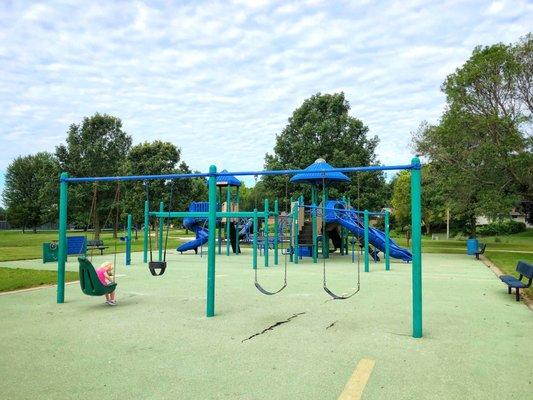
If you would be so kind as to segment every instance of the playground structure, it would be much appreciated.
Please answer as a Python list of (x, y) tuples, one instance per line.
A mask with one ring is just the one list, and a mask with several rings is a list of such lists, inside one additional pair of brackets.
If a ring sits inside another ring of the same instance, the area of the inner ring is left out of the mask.
[[(296, 199), (290, 198), (291, 209), (289, 213), (280, 214), (277, 199), (274, 203), (274, 210), (269, 212), (269, 201), (265, 198), (263, 211), (258, 212), (265, 227), (259, 231), (256, 242), (261, 256), (264, 254), (265, 266), (269, 266), (268, 248), (274, 251), (274, 266), (279, 264), (279, 243), (290, 242), (288, 250), (291, 262), (297, 263), (304, 256), (312, 257), (315, 264), (320, 254), (325, 258), (329, 258), (329, 252), (339, 249), (342, 256), (349, 253), (349, 242), (351, 242), (352, 263), (355, 261), (355, 243), (364, 251), (365, 263), (365, 272), (369, 271), (369, 256), (379, 262), (378, 252), (383, 252), (385, 257), (386, 270), (390, 270), (390, 256), (409, 262), (413, 258), (409, 251), (398, 246), (389, 236), (389, 212), (367, 212), (355, 210), (345, 198), (341, 200), (329, 200), (327, 187), (333, 183), (350, 181), (349, 177), (341, 173), (330, 172), (333, 168), (321, 158), (305, 169), (306, 173), (298, 174), (292, 177), (291, 182), (311, 184), (311, 205), (305, 205), (303, 194)], [(230, 245), (234, 254), (240, 254), (240, 242), (254, 245), (253, 218), (225, 219), (225, 228), (222, 227), (222, 218), (217, 218), (218, 233), (217, 238), (218, 255), (222, 254), (222, 231), (225, 231), (226, 255), (230, 256)], [(239, 211), (239, 188), (241, 183), (235, 176), (218, 176), (216, 182), (219, 192), (217, 202), (217, 212), (230, 210), (234, 212)], [(196, 237), (188, 242), (181, 244), (177, 249), (180, 253), (191, 250), (197, 251), (208, 241), (207, 218), (196, 218), (186, 217), (183, 221), (184, 227), (195, 233)], [(152, 216), (159, 217), (159, 261), (162, 261), (161, 253), (163, 246), (163, 227), (165, 220), (164, 204), (160, 203), (159, 212), (150, 212), (145, 204), (145, 222)], [(368, 221), (371, 216), (384, 218), (384, 233), (370, 226)], [(207, 212), (209, 202), (192, 202), (189, 207), (189, 212)], [(144, 233), (145, 243), (149, 242), (149, 223), (145, 223)], [(323, 187), (322, 202), (317, 207), (320, 185)], [(222, 187), (227, 187), (226, 202), (222, 203), (223, 198)], [(235, 202), (232, 202), (232, 187), (236, 188)], [(144, 246), (144, 260), (148, 259), (147, 246)], [(334, 246), (333, 250), (329, 250), (330, 239)], [(320, 243), (322, 243), (322, 250), (319, 254)], [(272, 234), (269, 228), (273, 225)]]
[[(216, 166), (211, 166), (208, 173), (157, 175), (105, 177), (69, 177), (67, 173), (62, 173), (60, 180), (60, 201), (57, 302), (63, 304), (65, 296), (66, 231), (67, 225), (68, 185), (80, 182), (89, 182), (169, 180), (196, 178), (208, 178), (208, 202), (206, 211), (192, 211), (184, 212), (164, 211), (160, 204), (160, 212), (150, 212), (145, 202), (145, 226), (147, 226), (147, 214), (161, 219), (168, 218), (180, 218), (207, 219), (207, 288), (206, 317), (215, 316), (215, 273), (217, 220), (226, 218), (226, 232), (229, 239), (232, 218), (245, 218), (253, 220), (253, 268), (257, 269), (257, 243), (258, 222), (260, 218), (265, 220), (264, 244), (268, 248), (269, 242), (268, 220), (271, 215), (279, 218), (279, 211), (270, 212), (266, 200), (264, 213), (259, 212), (255, 208), (253, 212), (231, 211), (231, 201), (227, 201), (226, 211), (218, 211), (217, 192), (217, 179), (222, 182), (225, 177), (239, 176), (286, 175), (310, 174), (308, 170), (295, 170), (224, 172), (217, 173)], [(317, 205), (318, 192), (313, 191), (312, 205), (308, 207), (311, 212), (312, 224), (316, 224), (323, 214), (327, 217), (322, 219), (324, 228), (328, 218), (355, 232), (363, 231), (365, 251), (365, 271), (368, 263), (368, 246), (371, 235), (376, 247), (382, 243), (387, 258), (390, 251), (402, 253), (407, 258), (407, 253), (400, 251), (386, 236), (382, 237), (369, 229), (368, 222), (369, 211), (365, 211), (362, 226), (357, 212), (346, 207), (342, 208), (340, 202), (328, 203), (325, 181), (326, 174), (346, 173), (387, 170), (409, 170), (411, 174), (412, 256), (412, 337), (422, 338), (421, 230), (421, 216), (420, 161), (415, 157), (409, 165), (332, 168), (317, 167), (313, 173), (319, 176), (323, 183), (322, 207)], [(293, 207), (293, 226), (294, 262), (298, 263), (299, 249), (298, 235), (299, 231), (299, 223), (305, 222), (299, 215), (306, 207), (298, 202), (297, 207)], [(318, 256), (318, 228), (313, 230), (312, 250), (314, 262)], [(329, 248), (327, 240), (322, 240), (323, 259), (328, 256)], [(265, 266), (268, 266), (268, 251), (265, 251)], [(230, 243), (225, 241), (228, 255)], [(278, 235), (274, 235), (274, 243), (276, 243)]]

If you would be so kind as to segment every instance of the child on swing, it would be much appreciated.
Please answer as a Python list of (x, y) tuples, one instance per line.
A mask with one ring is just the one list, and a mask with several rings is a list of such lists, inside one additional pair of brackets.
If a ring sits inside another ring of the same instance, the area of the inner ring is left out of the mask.
[[(106, 286), (111, 283), (113, 283), (113, 264), (110, 262), (104, 262), (96, 271), (98, 277), (101, 283)], [(105, 294), (106, 300), (106, 304), (112, 306), (116, 306), (115, 295), (115, 291)]]

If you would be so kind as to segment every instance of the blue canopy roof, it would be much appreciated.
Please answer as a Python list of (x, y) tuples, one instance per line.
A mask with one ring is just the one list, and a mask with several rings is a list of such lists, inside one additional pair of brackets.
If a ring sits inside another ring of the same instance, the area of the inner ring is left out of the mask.
[[(225, 175), (227, 176), (217, 176), (216, 179), (216, 185), (219, 186), (223, 187), (230, 186), (237, 186), (237, 187), (241, 185), (241, 181), (239, 180), (234, 176), (230, 175)], [(225, 169), (220, 172), (223, 173), (229, 172)]]
[(322, 183), (323, 179), (326, 182), (346, 182), (350, 181), (350, 178), (344, 174), (340, 172), (330, 171), (334, 168), (323, 159), (319, 158), (312, 164), (305, 168), (305, 171), (310, 171), (294, 175), (290, 180), (293, 183), (300, 183), (317, 184)]

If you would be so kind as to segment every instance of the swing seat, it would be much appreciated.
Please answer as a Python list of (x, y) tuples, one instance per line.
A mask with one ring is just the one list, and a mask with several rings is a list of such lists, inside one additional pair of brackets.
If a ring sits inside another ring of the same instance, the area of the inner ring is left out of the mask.
[(150, 271), (153, 276), (159, 276), (163, 275), (166, 269), (167, 264), (166, 261), (151, 261), (148, 263), (149, 269)]
[(101, 296), (112, 292), (116, 289), (117, 283), (112, 283), (108, 285), (103, 285), (99, 279), (93, 266), (91, 262), (87, 259), (83, 257), (78, 257), (79, 265), (79, 273), (80, 285), (83, 293), (90, 296)]

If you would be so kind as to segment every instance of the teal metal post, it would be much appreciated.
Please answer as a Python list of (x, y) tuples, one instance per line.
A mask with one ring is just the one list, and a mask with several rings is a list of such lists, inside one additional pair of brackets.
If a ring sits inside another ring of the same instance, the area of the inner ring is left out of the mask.
[[(239, 239), (239, 230), (238, 217), (237, 219), (237, 223), (235, 224), (236, 236), (235, 234), (236, 239), (235, 248), (236, 254), (238, 255), (240, 250), (239, 247), (240, 246)], [(239, 192), (240, 187), (238, 186), (237, 185), (236, 192), (236, 200), (237, 210), (240, 211), (240, 205), (239, 207), (240, 197), (240, 190)]]
[(318, 251), (317, 228), (318, 230), (317, 223), (317, 210), (316, 206), (317, 200), (317, 190), (313, 185), (311, 188), (311, 201), (312, 209), (311, 207), (312, 223), (312, 241), (313, 245), (312, 249), (313, 255), (313, 263), (318, 263)]
[(145, 200), (144, 209), (144, 226), (143, 247), (143, 262), (146, 263), (148, 262), (148, 252), (149, 230), (149, 202)]
[(419, 157), (412, 158), (413, 169), (411, 171), (411, 213), (412, 219), (411, 223), (412, 229), (412, 283), (413, 305), (413, 338), (421, 338), (423, 335), (422, 320), (422, 268), (421, 249), (422, 245), (421, 234), (421, 217), (422, 213), (421, 206), (421, 166)]
[[(230, 254), (230, 217), (226, 218), (226, 255), (229, 256)], [(231, 213), (231, 186), (227, 185), (227, 207), (226, 211)]]
[(265, 223), (264, 234), (264, 266), (267, 267), (269, 266), (269, 221), (268, 223), (269, 215), (269, 203), (268, 199), (264, 199), (264, 219)]
[(258, 216), (257, 209), (254, 209), (253, 226), (253, 250), (252, 248), (253, 254), (252, 253), (253, 260), (253, 269), (257, 269), (257, 244), (258, 224)]
[[(222, 234), (222, 225), (221, 221), (222, 221), (221, 219), (218, 228), (218, 254), (221, 255)], [(222, 203), (222, 188), (220, 185), (219, 190), (219, 201), (221, 205)]]
[[(295, 219), (294, 211), (292, 208), (293, 201), (293, 197), (291, 195), (290, 199), (289, 206), (291, 210), (290, 212), (290, 216), (289, 220), (291, 224), (289, 232), (289, 241), (290, 245), (292, 248), (294, 250), (294, 229), (295, 223), (294, 225)], [(289, 257), (289, 261), (293, 263), (293, 258), (294, 251), (292, 251), (291, 250)]]
[(364, 210), (364, 270), (365, 272), (369, 272), (369, 220), (369, 214), (368, 210)]
[(386, 209), (384, 217), (385, 233), (385, 268), (388, 272), (390, 269), (390, 238), (389, 215), (389, 211), (387, 210)]
[[(158, 260), (161, 261), (163, 260), (163, 242), (164, 222), (164, 217), (160, 217), (159, 219), (158, 242)], [(164, 204), (161, 200), (159, 210), (161, 214), (161, 216), (164, 211)]]
[(293, 237), (294, 239), (294, 263), (297, 264), (299, 263), (299, 223), (300, 223), (299, 219), (300, 199), (298, 198), (296, 202), (295, 209), (294, 222), (295, 220), (294, 227)]
[(206, 314), (207, 317), (212, 317), (215, 313), (215, 261), (216, 253), (215, 249), (216, 243), (216, 214), (217, 208), (216, 185), (216, 166), (211, 165), (209, 169), (210, 174), (208, 184), (208, 196), (209, 204), (208, 209), (209, 213), (208, 222), (208, 255), (207, 278), (207, 291)]
[(58, 259), (57, 290), (57, 303), (64, 303), (65, 279), (65, 268), (67, 253), (67, 223), (68, 201), (68, 183), (64, 179), (68, 178), (68, 173), (65, 172), (61, 173), (60, 188), (59, 216)]
[(131, 265), (131, 242), (132, 234), (131, 236), (132, 226), (132, 215), (128, 214), (127, 218), (127, 222), (126, 243), (126, 265)]
[(278, 265), (279, 260), (278, 251), (279, 227), (279, 208), (278, 199), (276, 199), (274, 203), (274, 214), (275, 212), (274, 221), (274, 265)]

